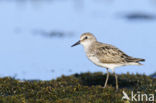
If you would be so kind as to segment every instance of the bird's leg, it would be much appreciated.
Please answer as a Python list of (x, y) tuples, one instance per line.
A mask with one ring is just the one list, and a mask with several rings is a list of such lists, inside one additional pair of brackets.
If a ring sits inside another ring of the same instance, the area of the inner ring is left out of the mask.
[(116, 73), (114, 71), (116, 83), (116, 90), (118, 90), (118, 77)]
[(108, 68), (106, 68), (107, 70), (107, 75), (104, 87), (104, 89), (107, 85), (108, 80), (109, 76), (109, 73)]

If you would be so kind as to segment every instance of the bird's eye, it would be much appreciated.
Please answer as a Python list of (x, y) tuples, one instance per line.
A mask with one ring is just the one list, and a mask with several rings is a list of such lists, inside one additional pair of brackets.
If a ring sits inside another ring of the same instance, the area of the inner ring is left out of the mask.
[(86, 35), (85, 39), (89, 39), (88, 38)]

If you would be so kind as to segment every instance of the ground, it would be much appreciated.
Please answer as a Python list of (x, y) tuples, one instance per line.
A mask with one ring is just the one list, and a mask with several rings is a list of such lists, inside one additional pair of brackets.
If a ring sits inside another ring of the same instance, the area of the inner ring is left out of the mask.
[[(122, 99), (123, 95), (122, 93), (123, 91), (128, 94), (129, 97), (130, 96), (132, 91), (135, 93), (139, 92), (141, 94), (148, 94), (148, 98), (149, 98), (149, 94), (154, 94), (155, 96), (155, 101), (156, 99), (156, 79), (149, 76), (136, 74), (137, 75), (126, 73), (128, 74), (120, 74), (118, 78), (119, 80), (119, 88), (120, 88), (117, 92), (115, 89), (115, 80), (113, 75), (110, 75), (107, 88), (103, 88), (104, 83), (106, 76), (107, 75), (100, 72), (95, 72), (97, 73), (86, 73), (76, 74), (69, 76), (63, 76), (55, 80), (45, 81), (38, 80), (34, 80), (28, 81), (30, 80), (22, 81), (14, 78), (8, 77), (0, 78), (0, 103), (129, 103), (129, 101), (123, 100)], [(147, 102), (144, 98), (143, 103), (149, 103), (151, 102)], [(152, 103), (156, 103), (156, 100), (155, 102)]]

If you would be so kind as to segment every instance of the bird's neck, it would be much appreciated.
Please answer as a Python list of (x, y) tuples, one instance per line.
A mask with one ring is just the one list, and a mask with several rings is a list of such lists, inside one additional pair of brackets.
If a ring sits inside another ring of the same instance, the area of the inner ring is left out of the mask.
[(83, 46), (86, 53), (88, 53), (93, 46), (94, 44), (94, 42), (89, 42), (91, 43), (85, 43)]

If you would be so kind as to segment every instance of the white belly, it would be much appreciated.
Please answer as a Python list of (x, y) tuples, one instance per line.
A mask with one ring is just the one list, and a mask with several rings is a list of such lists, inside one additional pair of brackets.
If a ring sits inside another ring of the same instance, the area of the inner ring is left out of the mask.
[(113, 72), (116, 67), (124, 66), (121, 64), (111, 64), (101, 63), (97, 57), (93, 56), (90, 56), (88, 57), (89, 59), (90, 60), (95, 64), (101, 67), (107, 68), (112, 70)]

